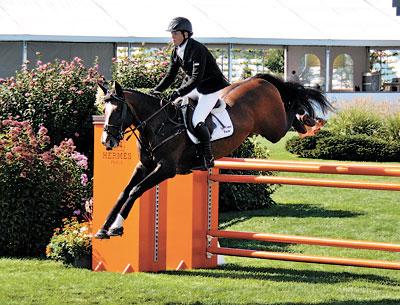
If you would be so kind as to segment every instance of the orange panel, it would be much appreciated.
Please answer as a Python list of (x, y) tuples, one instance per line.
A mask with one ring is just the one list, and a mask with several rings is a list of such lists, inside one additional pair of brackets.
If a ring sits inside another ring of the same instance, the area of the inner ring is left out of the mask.
[[(168, 180), (167, 201), (167, 269), (187, 269), (213, 267), (216, 266), (216, 256), (210, 259), (206, 257), (207, 241), (206, 235), (208, 222), (207, 213), (207, 172), (196, 171), (192, 174), (183, 176), (178, 176)], [(213, 221), (213, 228), (217, 228), (217, 222)], [(213, 207), (218, 207), (218, 201)], [(218, 183), (212, 183), (217, 187)]]
[[(158, 271), (170, 269), (186, 269), (212, 267), (216, 267), (216, 257), (207, 258), (206, 254), (207, 244), (206, 234), (208, 230), (207, 206), (208, 172), (196, 172), (189, 175), (177, 176), (162, 183), (157, 190), (153, 188), (142, 195), (135, 203), (128, 218), (124, 224), (125, 231), (123, 237), (115, 237), (108, 240), (93, 240), (93, 270), (101, 263), (99, 270), (119, 272), (144, 271)], [(100, 228), (118, 196), (128, 182), (138, 161), (138, 153), (134, 141), (123, 141), (118, 148), (107, 152), (100, 141), (103, 126), (102, 122), (98, 117), (95, 123), (94, 166), (94, 195), (93, 232)], [(211, 229), (218, 229), (218, 183), (211, 182), (213, 190), (213, 216)]]
[[(156, 262), (153, 261), (154, 255), (154, 220), (155, 188), (147, 192), (135, 202), (129, 217), (124, 224), (124, 235), (121, 237), (115, 237), (108, 240), (97, 240), (93, 239), (93, 261), (92, 265), (93, 269), (102, 261), (105, 271), (123, 272), (129, 263), (134, 271), (150, 271), (157, 270), (159, 264), (165, 264), (162, 259)], [(94, 195), (93, 218), (93, 232), (100, 228), (120, 193), (128, 182), (138, 161), (138, 154), (136, 145), (133, 140), (128, 142), (123, 141), (118, 148), (111, 151), (106, 151), (100, 141), (103, 126), (101, 122), (95, 122), (94, 165)]]

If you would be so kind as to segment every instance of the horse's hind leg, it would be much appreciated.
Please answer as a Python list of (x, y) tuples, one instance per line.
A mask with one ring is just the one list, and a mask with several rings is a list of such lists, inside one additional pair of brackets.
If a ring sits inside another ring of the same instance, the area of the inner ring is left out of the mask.
[[(161, 162), (157, 164), (155, 169), (150, 173), (131, 190), (128, 197), (125, 202), (120, 211), (118, 216), (120, 216), (122, 221), (126, 219), (136, 199), (140, 197), (143, 193), (163, 181), (176, 175), (176, 167), (168, 162)], [(122, 222), (117, 225), (113, 224), (112, 225), (108, 233), (109, 236), (118, 236), (123, 234)]]
[(128, 184), (119, 196), (115, 204), (107, 217), (105, 222), (102, 227), (94, 236), (94, 237), (99, 239), (108, 238), (107, 232), (111, 225), (115, 220), (119, 212), (129, 196), (129, 194), (133, 188), (149, 174), (153, 169), (149, 169), (144, 166), (140, 161), (136, 167)]

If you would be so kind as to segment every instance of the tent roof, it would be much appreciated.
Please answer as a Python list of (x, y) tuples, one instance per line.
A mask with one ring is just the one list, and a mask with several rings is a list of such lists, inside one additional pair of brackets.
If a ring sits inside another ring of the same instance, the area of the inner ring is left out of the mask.
[(386, 46), (400, 47), (400, 19), (392, 5), (392, 0), (251, 0), (241, 2), (226, 0), (173, 0), (169, 1), (157, 0), (139, 1), (121, 0), (0, 0), (0, 41), (19, 41), (24, 40), (49, 41), (159, 43), (166, 43), (169, 39), (169, 35), (165, 30), (170, 20), (176, 16), (185, 16), (193, 22), (194, 36), (201, 41), (208, 43), (261, 44), (268, 45), (297, 45)]

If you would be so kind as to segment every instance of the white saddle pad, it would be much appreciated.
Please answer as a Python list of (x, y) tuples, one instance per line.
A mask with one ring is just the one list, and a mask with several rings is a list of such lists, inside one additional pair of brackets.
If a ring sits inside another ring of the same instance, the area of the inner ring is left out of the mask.
[[(234, 131), (233, 125), (230, 117), (226, 109), (226, 103), (220, 99), (220, 105), (218, 108), (214, 108), (211, 112), (212, 120), (216, 127), (214, 129), (211, 135), (211, 141), (213, 141), (231, 136)], [(187, 128), (186, 130), (189, 137), (193, 143), (198, 144), (199, 141), (196, 136), (191, 133)], [(186, 122), (186, 115), (187, 107), (182, 107), (182, 111), (185, 123), (185, 126), (187, 126), (188, 122)], [(181, 105), (188, 105), (188, 99), (183, 99)]]

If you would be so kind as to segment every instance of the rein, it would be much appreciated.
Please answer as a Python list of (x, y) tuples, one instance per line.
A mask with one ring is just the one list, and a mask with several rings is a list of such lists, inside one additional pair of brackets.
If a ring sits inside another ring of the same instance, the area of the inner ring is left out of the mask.
[[(178, 129), (175, 133), (168, 137), (152, 148), (148, 144), (143, 141), (142, 136), (138, 136), (135, 132), (137, 130), (142, 134), (149, 121), (158, 115), (161, 111), (165, 111), (165, 108), (170, 105), (174, 101), (169, 101), (163, 105), (163, 99), (160, 100), (161, 107), (147, 118), (145, 120), (141, 121), (137, 115), (131, 104), (130, 104), (124, 99), (114, 95), (112, 95), (112, 98), (122, 103), (124, 107), (123, 108), (122, 113), (121, 126), (119, 126), (119, 131), (118, 140), (122, 140), (126, 134), (129, 134), (125, 141), (128, 141), (133, 134), (140, 144), (151, 157), (155, 156), (154, 155), (154, 151), (176, 136), (182, 133), (183, 129)], [(128, 127), (130, 130), (124, 132), (122, 127), (127, 115), (127, 108), (133, 117), (137, 122), (136, 126), (133, 128), (130, 126)], [(118, 126), (111, 125), (107, 125), (104, 129), (108, 132), (108, 127), (118, 128)], [(168, 117), (169, 121), (173, 120)]]

